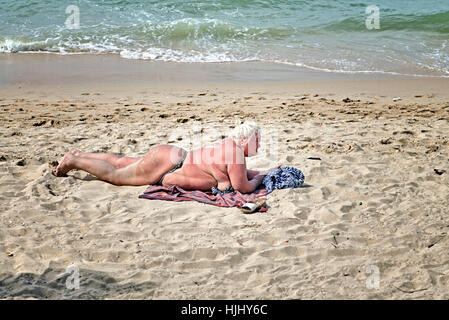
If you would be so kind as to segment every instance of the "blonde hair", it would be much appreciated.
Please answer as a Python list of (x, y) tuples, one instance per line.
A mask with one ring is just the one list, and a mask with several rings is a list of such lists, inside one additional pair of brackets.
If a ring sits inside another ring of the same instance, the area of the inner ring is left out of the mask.
[(231, 137), (237, 142), (241, 139), (239, 138), (244, 138), (248, 139), (254, 134), (260, 134), (260, 128), (257, 124), (256, 122), (250, 120), (246, 120), (243, 124), (238, 120), (235, 127), (231, 132), (229, 136)]

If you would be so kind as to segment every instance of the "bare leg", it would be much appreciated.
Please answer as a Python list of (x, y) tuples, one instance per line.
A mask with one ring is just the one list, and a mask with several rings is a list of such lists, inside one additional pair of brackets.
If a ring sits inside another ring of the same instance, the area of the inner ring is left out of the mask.
[[(179, 152), (183, 149), (174, 146), (166, 145), (153, 146), (144, 158), (119, 157), (114, 155), (102, 153), (83, 153), (77, 150), (66, 153), (54, 172), (55, 176), (63, 176), (71, 170), (78, 169), (86, 171), (105, 181), (109, 182), (116, 185), (131, 185), (138, 186), (157, 183), (163, 175), (176, 165), (172, 162), (171, 155), (174, 150)], [(181, 159), (181, 154), (178, 158)]]
[(85, 153), (76, 149), (70, 152), (70, 153), (74, 155), (79, 157), (95, 159), (104, 161), (108, 162), (113, 165), (117, 168), (122, 168), (127, 166), (140, 160), (141, 160), (141, 158), (129, 157), (121, 157), (113, 154), (105, 153)]
[(78, 169), (86, 171), (100, 179), (111, 183), (115, 185), (146, 185), (148, 182), (144, 175), (140, 174), (137, 168), (138, 162), (135, 163), (124, 168), (117, 168), (107, 161), (106, 161), (84, 157), (76, 156), (69, 152), (64, 157), (61, 161), (56, 170), (56, 175), (61, 177), (73, 169)]

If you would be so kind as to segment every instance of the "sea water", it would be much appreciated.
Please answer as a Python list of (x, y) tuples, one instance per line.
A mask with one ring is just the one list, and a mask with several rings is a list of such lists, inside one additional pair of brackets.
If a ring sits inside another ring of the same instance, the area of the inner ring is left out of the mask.
[(0, 53), (31, 52), (66, 54), (92, 53), (96, 54), (113, 53), (127, 59), (140, 59), (197, 63), (235, 62), (242, 61), (264, 61), (287, 64), (334, 72), (376, 72), (425, 76), (449, 77), (449, 0), (379, 0), (375, 2), (355, 0), (220, 0), (214, 1), (196, 0), (0, 0)]

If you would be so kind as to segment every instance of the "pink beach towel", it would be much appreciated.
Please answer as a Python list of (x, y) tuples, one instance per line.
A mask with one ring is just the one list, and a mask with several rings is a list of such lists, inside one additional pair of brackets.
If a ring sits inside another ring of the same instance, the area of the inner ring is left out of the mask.
[[(163, 200), (180, 202), (181, 201), (196, 201), (221, 207), (236, 207), (241, 208), (245, 203), (254, 201), (259, 198), (264, 197), (269, 193), (264, 189), (258, 189), (250, 194), (243, 194), (237, 191), (221, 195), (219, 194), (214, 195), (211, 191), (205, 192), (196, 190), (194, 191), (187, 191), (177, 186), (172, 186), (168, 187), (153, 185), (149, 185), (143, 194), (138, 197), (153, 200)], [(267, 208), (263, 207), (258, 211), (263, 212), (267, 211)]]

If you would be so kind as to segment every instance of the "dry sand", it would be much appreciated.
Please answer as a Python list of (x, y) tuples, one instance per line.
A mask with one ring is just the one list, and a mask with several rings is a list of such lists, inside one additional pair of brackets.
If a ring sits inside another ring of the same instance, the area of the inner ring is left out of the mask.
[[(169, 83), (46, 85), (28, 84), (0, 89), (0, 298), (64, 299), (68, 298), (127, 299), (449, 299), (448, 217), (449, 197), (449, 86), (445, 79), (416, 79), (364, 80), (336, 80), (295, 83), (247, 82), (191, 86), (189, 82)], [(262, 169), (278, 164), (296, 166), (307, 175), (304, 188), (275, 191), (268, 196), (269, 212), (244, 215), (236, 208), (220, 208), (192, 202), (178, 203), (137, 199), (146, 187), (117, 187), (101, 181), (84, 172), (75, 171), (63, 178), (53, 177), (49, 164), (71, 149), (141, 156), (153, 145), (167, 142), (190, 148), (192, 133), (202, 126), (204, 142), (213, 142), (238, 119), (253, 118), (261, 125), (265, 139), (278, 152), (267, 154), (266, 145), (259, 156), (249, 159), (249, 167)], [(67, 266), (79, 267), (80, 289), (66, 289)], [(371, 270), (380, 270), (378, 287)]]

